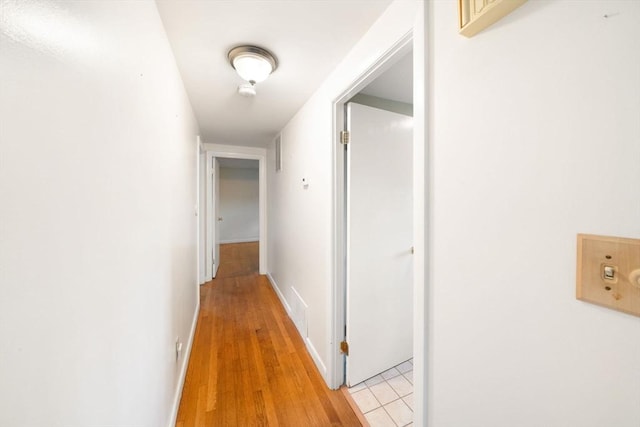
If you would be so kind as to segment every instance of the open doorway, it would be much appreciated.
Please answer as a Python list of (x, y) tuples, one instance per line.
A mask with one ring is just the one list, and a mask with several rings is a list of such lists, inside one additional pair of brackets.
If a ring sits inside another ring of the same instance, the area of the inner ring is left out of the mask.
[(384, 372), (395, 374), (394, 367), (409, 362), (412, 357), (412, 267), (413, 242), (412, 213), (412, 141), (413, 137), (412, 98), (412, 52), (408, 52), (388, 70), (369, 84), (345, 105), (349, 143), (345, 145), (346, 243), (346, 338), (350, 350), (346, 359), (345, 384), (353, 386)]
[[(266, 153), (264, 149), (244, 147), (238, 147), (210, 144), (205, 144), (205, 150), (201, 160), (204, 165), (201, 180), (204, 184), (201, 210), (205, 212), (202, 237), (205, 241), (202, 258), (204, 262), (201, 271), (201, 284), (211, 280), (215, 277), (221, 262), (220, 244), (228, 243), (257, 242), (259, 274), (266, 274)], [(243, 197), (251, 199), (249, 201), (229, 200), (226, 209), (224, 205), (224, 193), (236, 192), (239, 176), (251, 182)], [(232, 180), (231, 189), (225, 187), (225, 173), (228, 183)], [(257, 177), (257, 202), (255, 197), (255, 177)], [(256, 213), (258, 218), (256, 224), (255, 219)], [(220, 200), (222, 190), (223, 200)], [(255, 210), (257, 204), (257, 214)]]
[[(413, 368), (413, 256), (414, 252), (413, 205), (413, 146), (413, 60), (412, 41), (410, 37), (399, 43), (395, 50), (377, 64), (371, 73), (354, 86), (336, 105), (336, 116), (349, 137), (343, 139), (342, 151), (336, 154), (336, 175), (338, 199), (336, 237), (341, 256), (338, 268), (338, 292), (342, 294), (344, 311), (342, 319), (344, 328), (343, 357), (343, 381), (364, 414), (379, 412), (389, 416), (393, 412), (401, 418), (394, 422), (412, 421)], [(393, 403), (393, 409), (385, 409)]]
[[(230, 277), (253, 274), (258, 271), (259, 247), (259, 161), (251, 159), (216, 158), (219, 171), (216, 174), (217, 182), (215, 186), (214, 201), (215, 208), (217, 241), (220, 247), (216, 248), (217, 256), (216, 265), (220, 273), (225, 277)], [(214, 277), (219, 276), (217, 271)]]

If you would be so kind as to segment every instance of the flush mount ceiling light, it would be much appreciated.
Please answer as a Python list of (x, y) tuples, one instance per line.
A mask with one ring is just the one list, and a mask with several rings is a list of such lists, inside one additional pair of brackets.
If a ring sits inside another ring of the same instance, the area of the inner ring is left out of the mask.
[(244, 96), (255, 96), (255, 84), (264, 81), (277, 67), (277, 60), (274, 55), (265, 49), (256, 46), (246, 45), (235, 47), (229, 51), (228, 58), (231, 65), (241, 77), (249, 83), (240, 85), (238, 89), (239, 93)]

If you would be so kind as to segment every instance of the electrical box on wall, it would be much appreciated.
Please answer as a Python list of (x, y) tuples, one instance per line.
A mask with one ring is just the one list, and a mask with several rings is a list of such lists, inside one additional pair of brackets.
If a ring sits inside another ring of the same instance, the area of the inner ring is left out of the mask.
[(580, 234), (577, 240), (577, 272), (576, 295), (577, 299), (596, 304), (631, 314), (640, 316), (640, 239), (636, 239)]

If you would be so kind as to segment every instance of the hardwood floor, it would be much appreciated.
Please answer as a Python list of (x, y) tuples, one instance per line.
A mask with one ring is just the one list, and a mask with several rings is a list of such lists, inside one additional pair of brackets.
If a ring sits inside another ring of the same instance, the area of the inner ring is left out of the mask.
[(266, 277), (258, 275), (258, 243), (221, 245), (221, 263), (217, 278), (201, 287), (201, 308), (177, 420), (176, 427), (207, 426), (241, 427), (250, 426), (316, 427), (335, 426), (355, 427), (361, 424), (341, 392), (330, 390), (325, 384), (305, 348), (302, 340)]

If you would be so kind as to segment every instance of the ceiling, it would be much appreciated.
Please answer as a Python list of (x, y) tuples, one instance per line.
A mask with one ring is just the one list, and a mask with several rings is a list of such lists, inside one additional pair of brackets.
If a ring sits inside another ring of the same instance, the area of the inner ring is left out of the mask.
[[(156, 0), (157, 5), (189, 97), (201, 130), (203, 142), (250, 146), (266, 146), (287, 123), (388, 6), (392, 0)], [(266, 48), (275, 54), (279, 63), (278, 69), (265, 81), (256, 85), (257, 95), (253, 98), (244, 98), (237, 93), (237, 86), (243, 82), (228, 63), (227, 52), (233, 47), (242, 44), (253, 44)]]
[(413, 104), (413, 52), (410, 51), (389, 69), (364, 88), (360, 93), (394, 101), (402, 102), (408, 104)]

